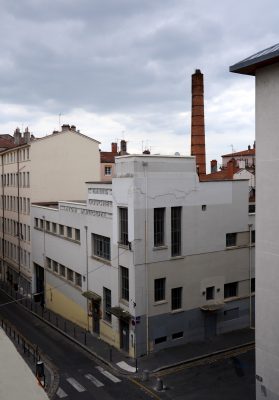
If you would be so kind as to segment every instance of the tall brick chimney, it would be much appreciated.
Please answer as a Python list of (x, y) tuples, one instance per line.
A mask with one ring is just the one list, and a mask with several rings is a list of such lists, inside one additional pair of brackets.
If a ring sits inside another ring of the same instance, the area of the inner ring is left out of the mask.
[(203, 75), (198, 68), (192, 76), (192, 110), (191, 133), (191, 155), (196, 156), (196, 162), (198, 174), (201, 176), (206, 174), (206, 165), (205, 142), (205, 136), (204, 113), (204, 94)]

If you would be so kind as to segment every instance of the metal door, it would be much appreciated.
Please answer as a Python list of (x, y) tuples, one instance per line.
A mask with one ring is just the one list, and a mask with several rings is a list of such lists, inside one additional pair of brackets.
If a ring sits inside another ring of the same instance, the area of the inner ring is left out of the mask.
[(92, 306), (93, 328), (93, 332), (99, 335), (100, 331), (100, 302), (93, 302)]
[(207, 313), (205, 316), (205, 339), (209, 339), (215, 336), (216, 336), (217, 326), (217, 314), (213, 313)]
[(129, 352), (129, 323), (120, 320), (120, 346), (124, 351)]

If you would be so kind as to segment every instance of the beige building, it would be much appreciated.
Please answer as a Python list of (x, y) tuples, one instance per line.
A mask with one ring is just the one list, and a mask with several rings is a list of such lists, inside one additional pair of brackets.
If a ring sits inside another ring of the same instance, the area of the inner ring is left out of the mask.
[(84, 181), (91, 179), (98, 179), (100, 175), (99, 148), (99, 142), (78, 132), (74, 126), (63, 125), (61, 131), (55, 131), (50, 135), (36, 139), (26, 131), (22, 137), (18, 128), (15, 132), (15, 147), (0, 152), (1, 160), (1, 200), (0, 207), (2, 228), (0, 233), (1, 241), (1, 271), (2, 279), (9, 280), (15, 287), (19, 284), (21, 290), (27, 293), (31, 291), (31, 285), (32, 271), (30, 259), (31, 248), (30, 227), (30, 203), (41, 201), (51, 201), (67, 199), (84, 199), (86, 195)]

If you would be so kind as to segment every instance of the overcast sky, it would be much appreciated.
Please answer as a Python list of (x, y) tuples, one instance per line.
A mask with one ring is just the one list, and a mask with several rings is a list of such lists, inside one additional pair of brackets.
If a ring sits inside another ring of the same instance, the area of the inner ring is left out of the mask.
[(171, 154), (177, 151), (181, 154), (190, 154), (191, 74), (198, 68), (203, 72), (205, 87), (205, 113), (207, 156), (209, 161), (233, 150), (242, 150), (254, 142), (254, 78), (230, 73), (229, 66), (256, 52), (279, 42), (279, 9), (277, 0), (250, 0), (239, 2), (228, 0), (13, 0), (0, 0), (0, 40), (1, 46), (0, 69), (0, 132), (12, 134), (15, 128), (29, 126), (30, 131), (36, 136), (43, 136), (58, 128), (60, 112), (62, 123), (74, 124), (84, 133), (100, 141), (102, 150), (109, 150), (111, 142), (123, 138), (128, 141), (128, 152), (141, 152), (142, 148), (151, 148), (152, 153)]

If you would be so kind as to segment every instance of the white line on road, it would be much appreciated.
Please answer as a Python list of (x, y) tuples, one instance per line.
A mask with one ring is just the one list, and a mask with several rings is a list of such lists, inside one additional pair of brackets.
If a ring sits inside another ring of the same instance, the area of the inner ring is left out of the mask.
[(100, 373), (101, 373), (113, 382), (116, 383), (121, 382), (121, 380), (116, 377), (109, 372), (103, 369), (102, 367), (98, 366), (95, 368), (98, 369)]
[(87, 390), (78, 382), (73, 378), (71, 377), (66, 379), (78, 392), (83, 392)]
[(56, 393), (59, 398), (64, 398), (68, 396), (61, 387), (59, 387)]
[(92, 382), (96, 387), (101, 387), (105, 385), (92, 375), (90, 374), (86, 374), (85, 377), (86, 378)]

